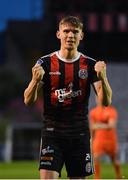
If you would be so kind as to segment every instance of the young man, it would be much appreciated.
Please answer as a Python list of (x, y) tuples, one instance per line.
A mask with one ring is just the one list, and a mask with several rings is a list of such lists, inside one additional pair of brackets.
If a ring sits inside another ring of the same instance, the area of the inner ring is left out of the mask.
[(109, 106), (105, 107), (101, 105), (98, 105), (98, 106), (92, 109), (89, 114), (91, 131), (92, 131), (92, 147), (94, 160), (95, 168), (95, 172), (94, 177), (95, 179), (99, 179), (101, 178), (100, 165), (100, 158), (104, 155), (108, 155), (114, 167), (116, 176), (116, 179), (121, 179), (121, 170), (120, 163), (118, 159), (118, 144), (116, 128), (117, 120), (117, 113), (116, 109), (112, 106)]
[(60, 41), (60, 50), (40, 58), (32, 69), (32, 78), (24, 93), (24, 101), (26, 105), (32, 104), (37, 100), (38, 92), (42, 85), (44, 107), (44, 117), (43, 121), (41, 146), (40, 157), (40, 178), (47, 179), (58, 178), (64, 163), (65, 163), (68, 178), (83, 178), (93, 173), (92, 158), (90, 151), (90, 134), (87, 117), (88, 113), (88, 102), (91, 84), (92, 84), (99, 99), (100, 98), (105, 105), (109, 105), (111, 102), (112, 92), (106, 76), (106, 65), (103, 60), (97, 62), (93, 59), (84, 55), (77, 50), (80, 42), (84, 38), (83, 29), (83, 24), (78, 17), (69, 16), (62, 19), (59, 24), (59, 28), (56, 34), (57, 37)]

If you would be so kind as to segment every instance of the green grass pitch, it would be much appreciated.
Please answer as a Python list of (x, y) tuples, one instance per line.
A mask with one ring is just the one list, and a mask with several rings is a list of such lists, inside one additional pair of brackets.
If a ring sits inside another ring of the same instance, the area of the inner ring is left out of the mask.
[[(39, 179), (38, 162), (36, 161), (15, 161), (11, 163), (6, 163), (0, 162), (0, 179)], [(104, 163), (103, 162), (101, 167), (102, 169), (102, 179), (113, 179), (115, 178), (114, 174), (114, 170), (111, 164)], [(128, 179), (128, 164), (123, 164), (121, 165), (122, 171), (122, 178), (124, 179)], [(62, 173), (62, 179), (66, 179), (66, 173), (65, 168), (63, 168)], [(90, 176), (89, 179), (92, 179), (93, 177), (94, 176)]]

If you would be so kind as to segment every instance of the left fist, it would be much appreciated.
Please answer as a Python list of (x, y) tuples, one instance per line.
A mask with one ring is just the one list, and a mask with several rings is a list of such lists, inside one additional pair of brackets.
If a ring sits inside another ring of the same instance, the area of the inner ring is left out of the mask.
[(97, 61), (94, 67), (94, 68), (97, 73), (97, 77), (102, 80), (102, 79), (106, 78), (106, 65), (104, 61), (98, 61), (98, 63)]

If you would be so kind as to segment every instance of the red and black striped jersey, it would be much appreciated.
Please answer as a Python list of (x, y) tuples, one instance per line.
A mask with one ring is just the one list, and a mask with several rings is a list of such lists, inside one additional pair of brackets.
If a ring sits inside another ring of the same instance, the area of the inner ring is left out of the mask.
[(94, 70), (94, 66), (96, 62), (95, 60), (87, 56), (86, 56), (79, 52), (76, 58), (69, 61), (60, 57), (58, 51), (55, 52), (40, 58), (38, 61), (39, 64), (41, 61), (41, 66), (44, 68), (45, 74), (43, 78), (43, 86), (44, 108), (44, 112), (45, 122), (48, 126), (45, 127), (55, 131), (55, 129), (63, 131), (66, 127), (66, 130), (77, 131), (77, 129), (80, 133), (82, 129), (86, 129), (83, 127), (88, 127), (87, 117), (88, 111), (88, 104), (90, 93), (90, 88), (92, 83), (99, 80), (98, 79)]

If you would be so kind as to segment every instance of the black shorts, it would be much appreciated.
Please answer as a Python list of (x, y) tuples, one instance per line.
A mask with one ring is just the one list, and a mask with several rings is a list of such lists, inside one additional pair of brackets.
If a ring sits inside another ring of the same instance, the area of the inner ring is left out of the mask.
[(85, 136), (81, 136), (78, 138), (59, 138), (43, 136), (41, 140), (40, 159), (40, 164), (39, 169), (44, 169), (56, 171), (60, 174), (61, 174), (61, 170), (64, 164), (65, 164), (66, 169), (68, 178), (69, 177), (84, 177), (93, 174), (93, 169), (92, 156), (90, 152), (90, 138)]

